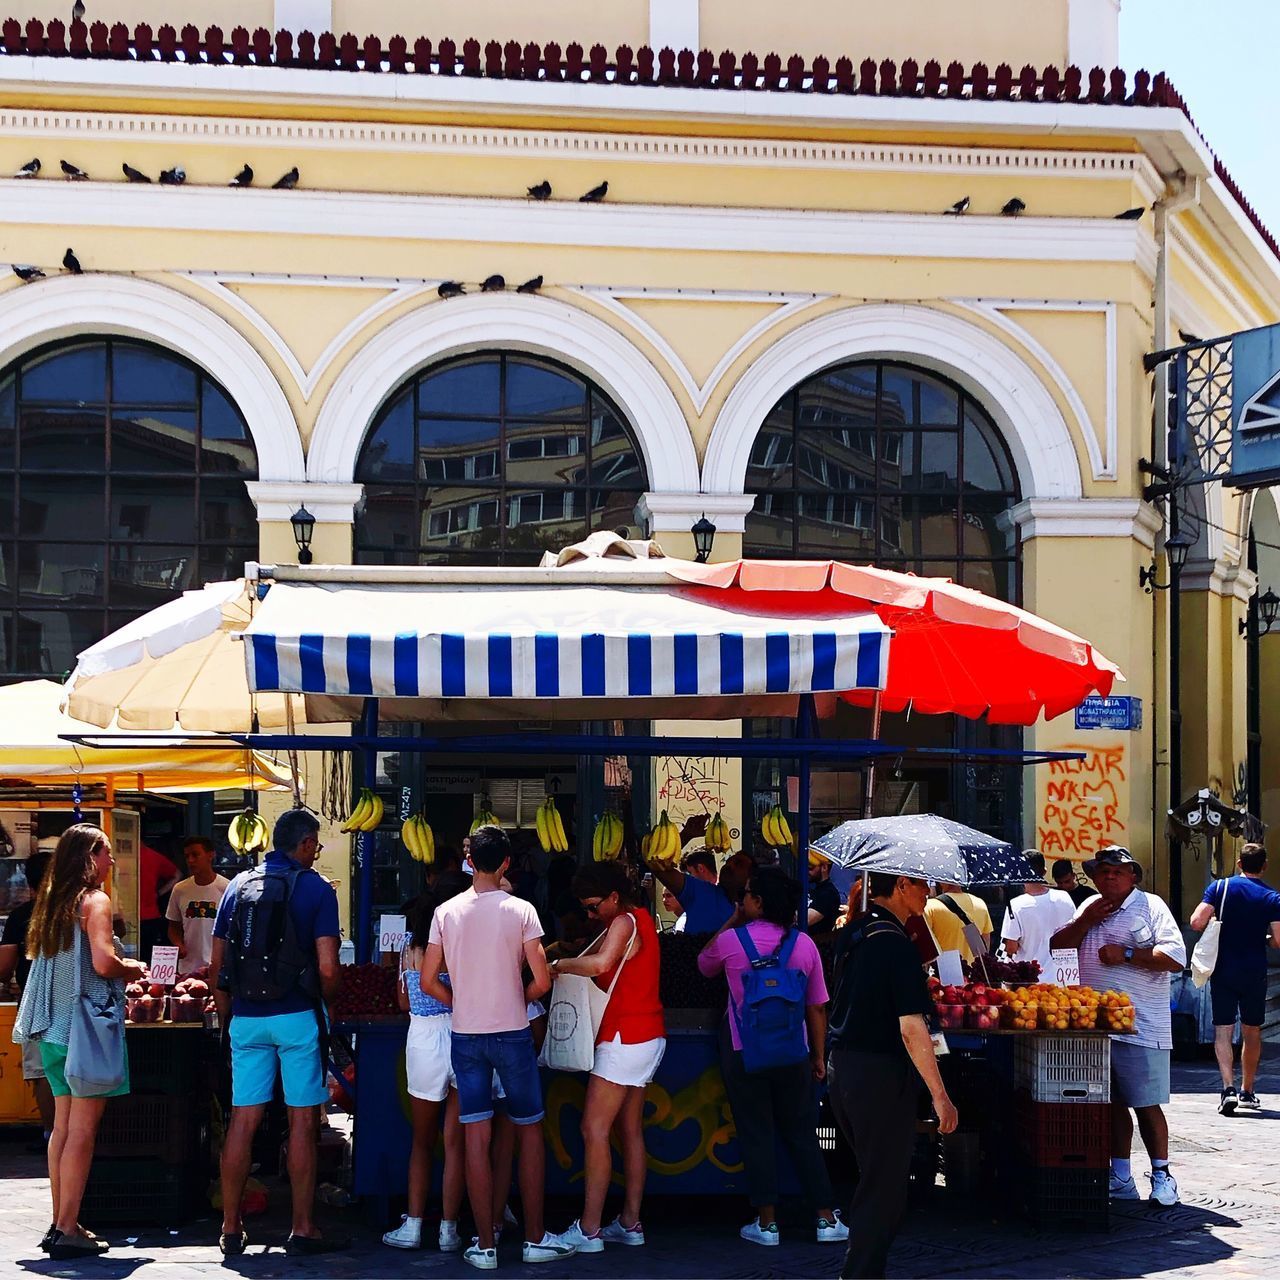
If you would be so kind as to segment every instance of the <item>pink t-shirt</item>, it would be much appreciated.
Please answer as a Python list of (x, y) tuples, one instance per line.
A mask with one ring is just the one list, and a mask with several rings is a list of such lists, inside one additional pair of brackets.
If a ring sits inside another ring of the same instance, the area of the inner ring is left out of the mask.
[[(698, 968), (705, 977), (712, 977), (723, 971), (726, 977), (731, 1005), (739, 1005), (742, 999), (744, 975), (750, 965), (735, 930), (724, 930), (697, 957)], [(809, 1006), (825, 1004), (829, 999), (819, 953), (811, 938), (803, 932), (798, 938), (789, 959), (788, 968), (800, 970), (807, 975), (806, 1001)], [(781, 926), (760, 919), (749, 923), (746, 927), (759, 955), (763, 958), (776, 952), (786, 932)], [(735, 1017), (730, 1013), (728, 1018), (733, 1048), (738, 1050), (742, 1048)]]
[(453, 994), (452, 1031), (463, 1034), (487, 1034), (524, 1029), (529, 1025), (522, 976), (525, 943), (541, 938), (543, 930), (533, 904), (500, 890), (479, 893), (472, 887), (435, 909), (428, 941), (442, 945)]

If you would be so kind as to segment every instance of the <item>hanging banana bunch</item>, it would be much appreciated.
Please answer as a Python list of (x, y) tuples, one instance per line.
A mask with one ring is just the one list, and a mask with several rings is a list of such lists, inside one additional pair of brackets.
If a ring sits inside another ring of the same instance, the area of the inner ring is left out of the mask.
[(264, 850), (268, 847), (270, 836), (266, 823), (263, 818), (252, 809), (247, 808), (233, 820), (229, 828), (228, 839), (233, 850), (238, 853), (250, 854)]
[(372, 832), (380, 825), (384, 812), (384, 802), (368, 787), (362, 789), (357, 804), (341, 827), (341, 831), (350, 833), (359, 832)]
[(568, 842), (562, 820), (557, 810), (554, 797), (549, 794), (535, 812), (535, 825), (540, 846), (545, 853), (568, 853)]
[(616, 859), (621, 852), (624, 839), (624, 827), (621, 818), (612, 811), (606, 811), (597, 824), (593, 837), (593, 856), (596, 862)]
[(766, 843), (776, 849), (786, 848), (795, 849), (794, 839), (785, 813), (780, 805), (775, 804), (764, 816), (761, 821), (761, 832)]
[(678, 828), (672, 823), (665, 809), (658, 822), (647, 836), (642, 839), (641, 846), (642, 854), (647, 861), (663, 863), (674, 863), (679, 857), (682, 847)]
[(435, 841), (433, 831), (422, 813), (415, 813), (405, 820), (401, 828), (401, 838), (414, 860), (430, 866), (435, 860)]
[(474, 818), (470, 828), (469, 834), (474, 834), (482, 828), (487, 826), (498, 827), (502, 826), (499, 820), (487, 807), (482, 807)]
[(711, 818), (708, 824), (704, 842), (707, 849), (716, 852), (724, 853), (729, 851), (732, 847), (729, 824), (725, 821), (721, 812), (717, 812)]

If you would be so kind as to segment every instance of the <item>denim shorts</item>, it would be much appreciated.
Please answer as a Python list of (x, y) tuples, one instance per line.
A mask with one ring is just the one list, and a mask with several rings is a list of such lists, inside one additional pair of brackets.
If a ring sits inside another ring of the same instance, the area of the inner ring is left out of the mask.
[(506, 1095), (506, 1109), (513, 1122), (524, 1126), (540, 1123), (544, 1115), (541, 1082), (530, 1029), (526, 1026), (518, 1030), (483, 1034), (464, 1034), (453, 1031), (451, 1049), (459, 1099), (459, 1119), (462, 1124), (491, 1120), (494, 1114), (493, 1084), (495, 1072)]

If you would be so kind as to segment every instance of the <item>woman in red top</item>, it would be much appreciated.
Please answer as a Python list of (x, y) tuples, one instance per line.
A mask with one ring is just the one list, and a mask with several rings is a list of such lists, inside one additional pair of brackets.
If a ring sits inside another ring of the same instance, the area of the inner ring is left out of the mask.
[[(652, 917), (638, 903), (626, 869), (613, 861), (584, 866), (573, 878), (572, 891), (588, 915), (606, 927), (603, 939), (593, 953), (553, 963), (552, 972), (593, 977), (602, 990), (614, 986), (597, 1035), (594, 1065), (589, 1079), (582, 1123), (585, 1152), (585, 1201), (582, 1216), (558, 1239), (575, 1245), (579, 1253), (601, 1252), (606, 1242), (637, 1246), (645, 1244), (640, 1211), (647, 1164), (641, 1124), (646, 1086), (654, 1078), (665, 1049), (665, 1019), (659, 995), (659, 944)], [(610, 1135), (616, 1129), (623, 1150), (624, 1198), (622, 1213), (603, 1229), (601, 1220), (612, 1171)]]

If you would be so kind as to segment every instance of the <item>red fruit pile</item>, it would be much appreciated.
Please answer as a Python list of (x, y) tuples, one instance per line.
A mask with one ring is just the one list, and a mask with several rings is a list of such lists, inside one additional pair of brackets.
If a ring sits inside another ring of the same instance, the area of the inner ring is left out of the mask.
[(208, 983), (201, 978), (189, 977), (177, 983), (173, 989), (170, 1001), (170, 1016), (173, 1022), (203, 1022), (205, 1008), (212, 1002)]
[(396, 995), (397, 971), (393, 968), (386, 968), (376, 964), (364, 964), (352, 966), (341, 966), (341, 985), (333, 1003), (333, 1013), (336, 1018), (364, 1017), (393, 1015), (399, 1012)]
[(938, 1011), (939, 1023), (944, 1030), (953, 1030), (965, 1027), (974, 1030), (995, 1030), (1000, 1024), (1000, 1009), (1007, 1001), (1008, 993), (999, 988), (980, 983), (967, 983), (963, 986), (944, 985), (936, 978), (929, 978), (929, 989)]

